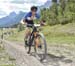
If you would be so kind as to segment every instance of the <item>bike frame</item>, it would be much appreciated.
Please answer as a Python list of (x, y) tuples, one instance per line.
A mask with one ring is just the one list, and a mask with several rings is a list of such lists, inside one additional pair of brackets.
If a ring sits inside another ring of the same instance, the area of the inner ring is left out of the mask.
[(37, 37), (37, 31), (38, 33), (37, 28), (38, 27), (33, 26), (31, 34), (29, 38), (29, 49), (28, 53), (30, 53), (32, 44), (34, 39)]

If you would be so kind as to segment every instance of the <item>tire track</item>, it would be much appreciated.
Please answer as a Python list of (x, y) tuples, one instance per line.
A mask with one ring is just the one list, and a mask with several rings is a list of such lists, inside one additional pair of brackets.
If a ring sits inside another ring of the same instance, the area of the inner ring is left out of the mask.
[(15, 58), (16, 60), (16, 66), (45, 66), (41, 63), (39, 62), (41, 61), (39, 61), (34, 57), (27, 54), (23, 46), (21, 46), (17, 44), (15, 44), (11, 42), (4, 40), (3, 40), (5, 48), (8, 53), (9, 54)]

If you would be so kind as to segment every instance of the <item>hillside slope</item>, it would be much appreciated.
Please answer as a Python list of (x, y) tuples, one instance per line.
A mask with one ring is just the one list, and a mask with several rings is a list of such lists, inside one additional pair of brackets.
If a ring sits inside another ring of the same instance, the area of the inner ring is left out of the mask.
[[(71, 23), (64, 25), (62, 25), (58, 24), (60, 25), (50, 26), (46, 26), (42, 27), (42, 31), (41, 32), (45, 35), (47, 42), (47, 43), (51, 44), (49, 43), (60, 43), (58, 44), (63, 43), (71, 43), (69, 44), (73, 43), (74, 45), (75, 41), (75, 23)], [(18, 29), (17, 28), (14, 32), (14, 34), (8, 37), (9, 40), (16, 41), (23, 42), (24, 34), (25, 34), (25, 30), (18, 32), (17, 33)]]

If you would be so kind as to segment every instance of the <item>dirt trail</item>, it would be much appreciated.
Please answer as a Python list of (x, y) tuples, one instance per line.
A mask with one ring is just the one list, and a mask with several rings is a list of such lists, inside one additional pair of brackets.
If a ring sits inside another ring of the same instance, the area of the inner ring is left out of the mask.
[(41, 64), (40, 62), (41, 61), (39, 61), (34, 57), (27, 54), (23, 46), (17, 45), (19, 44), (14, 44), (14, 43), (4, 40), (4, 45), (7, 52), (16, 59), (16, 65), (19, 66), (43, 66), (42, 62)]
[(64, 46), (48, 46), (48, 54), (46, 60), (46, 62), (40, 62), (40, 61), (36, 59), (37, 58), (32, 55), (28, 55), (25, 50), (23, 43), (13, 42), (14, 43), (4, 40), (5, 44), (4, 42), (4, 45), (8, 53), (13, 56), (16, 60), (16, 65), (19, 66), (75, 66), (75, 49), (68, 49), (67, 46), (63, 45)]

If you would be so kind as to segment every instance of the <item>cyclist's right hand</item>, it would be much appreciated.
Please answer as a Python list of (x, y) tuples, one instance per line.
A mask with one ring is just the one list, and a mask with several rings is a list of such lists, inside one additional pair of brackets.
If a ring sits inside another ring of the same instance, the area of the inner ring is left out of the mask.
[(23, 21), (22, 19), (23, 24), (27, 25), (26, 21), (25, 20), (24, 18)]
[(20, 23), (23, 24), (25, 24), (24, 20), (22, 19)]

